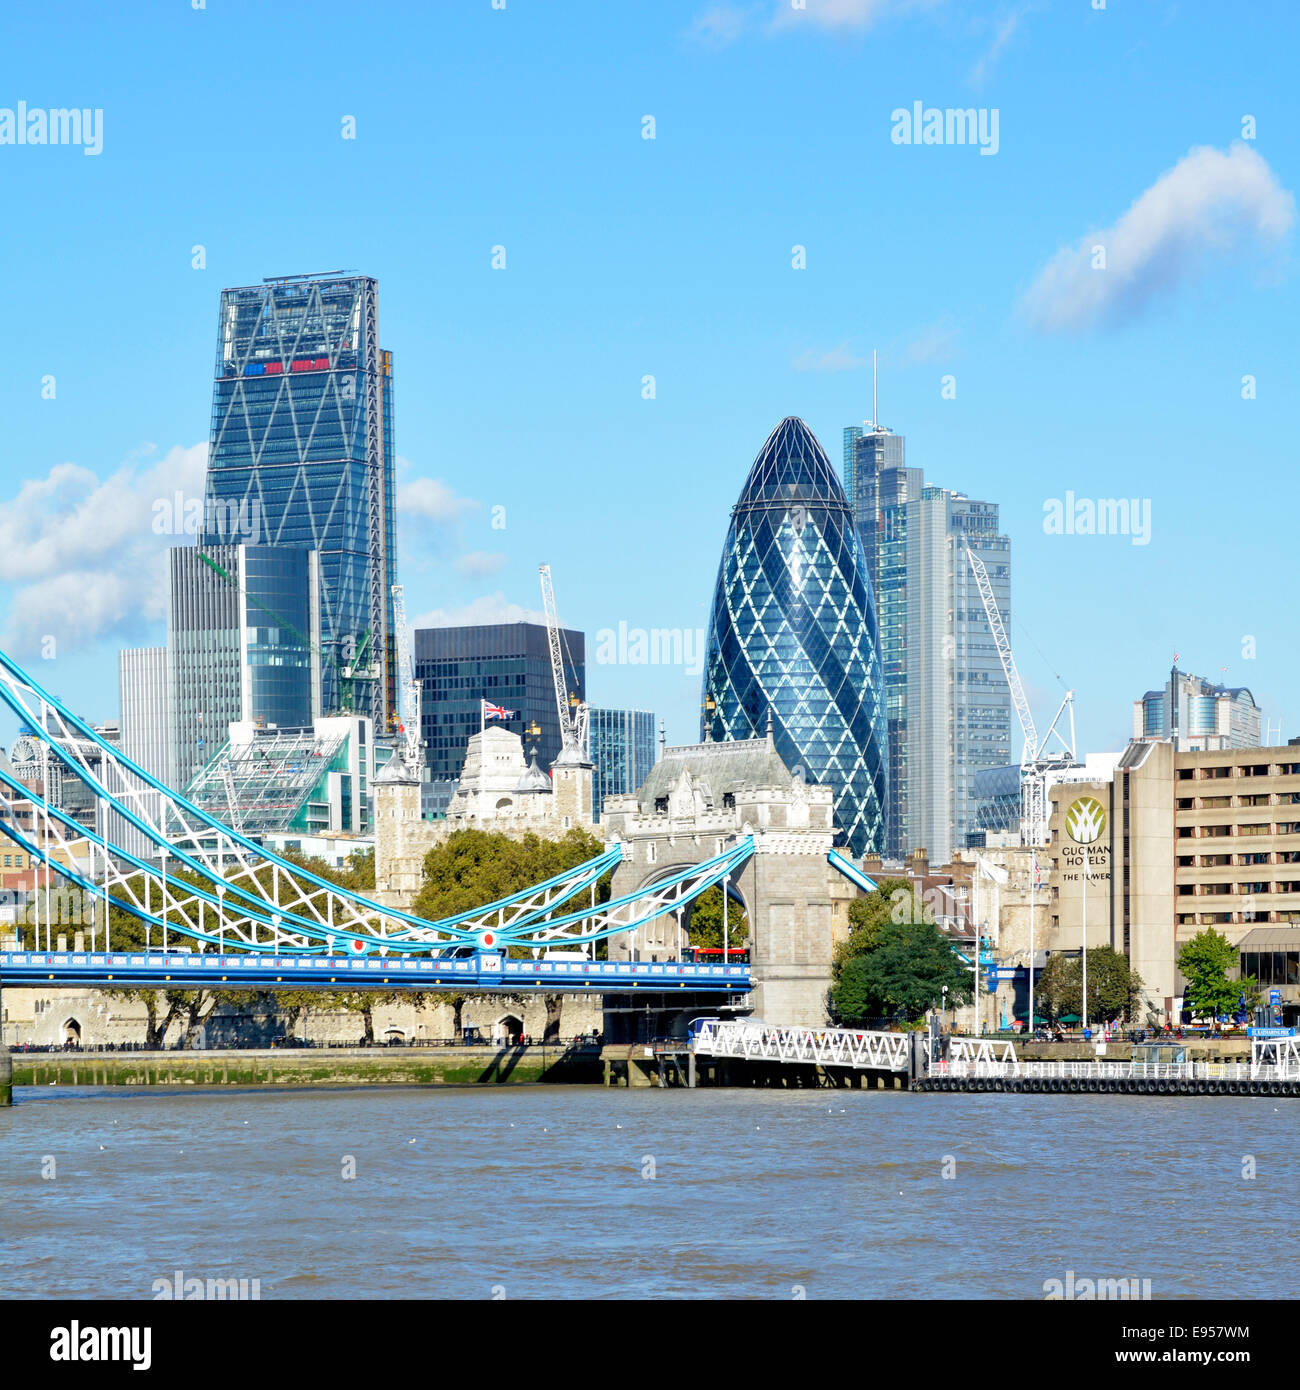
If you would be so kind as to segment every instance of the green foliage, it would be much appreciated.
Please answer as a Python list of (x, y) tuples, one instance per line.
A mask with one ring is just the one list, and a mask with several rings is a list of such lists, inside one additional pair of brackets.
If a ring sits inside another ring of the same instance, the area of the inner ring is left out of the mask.
[(1244, 993), (1247, 1008), (1253, 1008), (1259, 999), (1259, 983), (1253, 976), (1236, 980), (1228, 979), (1228, 971), (1240, 965), (1239, 950), (1213, 928), (1206, 928), (1186, 942), (1177, 954), (1176, 965), (1187, 981), (1184, 991), (1185, 1006), (1196, 1018), (1214, 1018), (1220, 1015), (1234, 1015), (1238, 1010), (1238, 1000)]
[(925, 919), (913, 899), (911, 880), (906, 879), (881, 879), (876, 891), (851, 901), (848, 909), (849, 935), (835, 950), (832, 966), (833, 979), (838, 982), (844, 967), (848, 962), (874, 949), (880, 938), (881, 929), (891, 923)]
[[(687, 924), (687, 934), (691, 944), (698, 947), (722, 948), (724, 944), (723, 917), (723, 887), (719, 884), (706, 890), (695, 899)], [(733, 947), (743, 946), (748, 939), (749, 927), (747, 915), (741, 906), (733, 900), (727, 904), (727, 922), (726, 943)]]
[[(502, 833), (471, 829), (456, 831), (426, 853), (423, 869), (423, 881), (413, 909), (416, 914), (433, 920), (463, 912), (511, 895), (596, 857), (605, 849), (601, 841), (581, 828), (573, 828), (558, 840), (546, 840), (531, 832), (518, 840)], [(598, 884), (597, 902), (606, 901), (609, 895), (610, 874)]]
[(839, 1023), (855, 1026), (880, 1017), (914, 1022), (941, 1002), (946, 984), (950, 1006), (965, 1003), (971, 991), (971, 976), (940, 929), (930, 922), (872, 921), (859, 929), (862, 937), (869, 935), (871, 944), (859, 951), (840, 953), (838, 974), (831, 993), (832, 1012)]
[[(1089, 1022), (1109, 1022), (1136, 1017), (1143, 989), (1143, 982), (1139, 974), (1132, 969), (1127, 957), (1109, 945), (1087, 951), (1088, 995), (1087, 1018)], [(1080, 956), (1067, 956), (1058, 952), (1050, 955), (1046, 967), (1037, 978), (1035, 1002), (1051, 1017), (1077, 1015), (1081, 1017), (1083, 963)]]

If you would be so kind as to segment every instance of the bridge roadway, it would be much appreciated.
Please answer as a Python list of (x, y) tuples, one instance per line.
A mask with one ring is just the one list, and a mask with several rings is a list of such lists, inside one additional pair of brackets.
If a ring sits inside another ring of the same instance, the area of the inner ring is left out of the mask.
[(80, 985), (108, 988), (273, 988), (276, 984), (292, 988), (401, 989), (490, 992), (621, 992), (638, 989), (740, 995), (752, 990), (749, 966), (680, 962), (513, 959), (495, 952), (479, 952), (464, 958), (290, 955), (186, 952), (168, 951), (0, 952), (0, 984), (4, 987), (62, 987)]

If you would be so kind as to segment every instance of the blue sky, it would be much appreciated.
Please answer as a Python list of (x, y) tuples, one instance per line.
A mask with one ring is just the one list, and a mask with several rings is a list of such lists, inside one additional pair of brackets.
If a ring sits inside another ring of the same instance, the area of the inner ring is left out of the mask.
[[(7, 9), (0, 33), (0, 107), (102, 109), (102, 150), (0, 144), (0, 229), (8, 331), (0, 339), (0, 642), (88, 718), (116, 715), (116, 650), (161, 640), (163, 546), (153, 529), (155, 499), (201, 491), (219, 289), (273, 275), (349, 268), (379, 277), (382, 340), (395, 354), (403, 578), (412, 615), (491, 620), (538, 609), (537, 563), (551, 563), (563, 620), (595, 637), (605, 627), (704, 629), (728, 511), (764, 438), (782, 416), (803, 415), (838, 463), (842, 428), (871, 414), (871, 350), (880, 351), (880, 411), (930, 481), (999, 503), (1013, 546), (1012, 639), (1036, 709), (1050, 718), (1059, 674), (1074, 687), (1081, 744), (1113, 749), (1129, 734), (1132, 698), (1162, 681), (1176, 649), (1184, 668), (1249, 686), (1286, 737), (1300, 735), (1300, 667), (1291, 586), (1282, 577), (1295, 529), (1297, 95), (1300, 9), (1263, 0), (1246, 7), (1080, 0), (827, 0), (714, 3), (446, 0), (373, 6), (162, 0), (119, 6), (53, 1)], [(589, 698), (663, 713), (672, 742), (696, 737), (699, 676), (681, 668), (588, 662)], [(1151, 540), (1044, 533), (1044, 504), (1066, 496), (1149, 500)], [(999, 148), (894, 143), (894, 110), (924, 107), (997, 109)]]

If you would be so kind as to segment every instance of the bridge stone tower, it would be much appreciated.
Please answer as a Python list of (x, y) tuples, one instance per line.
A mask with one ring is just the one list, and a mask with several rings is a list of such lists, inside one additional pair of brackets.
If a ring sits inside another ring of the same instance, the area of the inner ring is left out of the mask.
[[(746, 835), (754, 837), (755, 854), (732, 879), (749, 917), (754, 1014), (773, 1024), (815, 1026), (825, 1023), (833, 942), (847, 927), (847, 903), (858, 893), (826, 860), (834, 835), (832, 790), (805, 784), (788, 770), (769, 738), (668, 748), (636, 794), (607, 797), (601, 819), (607, 840), (624, 842), (624, 858), (614, 876), (612, 893), (617, 897), (653, 886), (674, 871), (714, 857)], [(630, 934), (610, 939), (611, 958), (667, 959), (677, 957), (679, 927), (675, 915), (666, 915)]]

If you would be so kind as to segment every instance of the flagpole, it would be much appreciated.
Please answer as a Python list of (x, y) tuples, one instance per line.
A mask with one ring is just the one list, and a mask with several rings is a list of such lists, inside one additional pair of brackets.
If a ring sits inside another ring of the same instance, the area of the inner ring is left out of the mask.
[(484, 817), (485, 797), (485, 739), (486, 701), (481, 697), (480, 702), (480, 792), (479, 815), (480, 822)]
[(1031, 857), (1029, 941), (1029, 976), (1028, 987), (1029, 1015), (1026, 1036), (1032, 1038), (1035, 1028), (1035, 982), (1034, 978), (1035, 952), (1034, 920), (1035, 916), (1035, 895), (1038, 866), (1035, 852)]
[(1088, 1011), (1087, 1002), (1087, 896), (1086, 890), (1090, 869), (1090, 864), (1086, 847), (1083, 852), (1084, 864), (1084, 871), (1082, 895), (1082, 974), (1081, 1029), (1086, 1030), (1088, 1025), (1087, 1018)]

